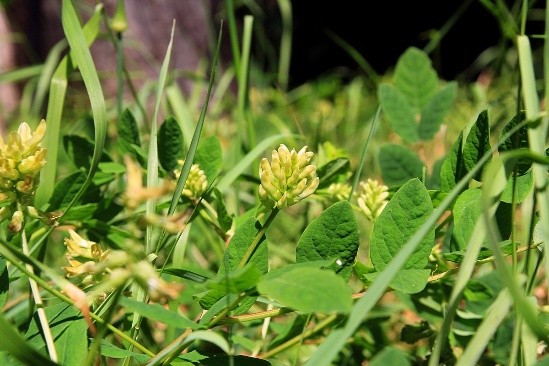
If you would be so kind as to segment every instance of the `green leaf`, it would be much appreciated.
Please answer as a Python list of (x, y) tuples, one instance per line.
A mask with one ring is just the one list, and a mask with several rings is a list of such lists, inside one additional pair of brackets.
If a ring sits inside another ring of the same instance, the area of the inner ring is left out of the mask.
[(331, 184), (339, 181), (341, 177), (346, 177), (346, 175), (350, 170), (350, 162), (348, 158), (337, 158), (332, 160), (320, 167), (317, 171), (317, 175), (320, 180), (319, 184), (318, 189), (326, 188)]
[(457, 83), (452, 82), (445, 85), (442, 89), (437, 92), (429, 99), (427, 104), (421, 109), (421, 119), (419, 123), (419, 135), (422, 140), (431, 140), (439, 130), (445, 116), (451, 107), (457, 92)]
[(405, 95), (394, 86), (387, 84), (380, 84), (378, 91), (378, 95), (383, 112), (390, 123), (395, 132), (407, 142), (414, 142), (419, 140), (419, 136), (418, 127), (416, 121), (416, 117), (420, 114), (408, 100), (407, 100)]
[(481, 206), (481, 199), (482, 189), (468, 189), (459, 196), (455, 203), (452, 211), (454, 219), (454, 223), (453, 236), (456, 241), (459, 250), (465, 250), (472, 234), (477, 220), (482, 213)]
[(207, 283), (207, 287), (221, 292), (228, 293), (239, 294), (253, 288), (259, 281), (262, 274), (253, 263), (248, 263), (244, 268), (233, 270), (227, 275), (222, 277), (218, 277), (214, 280)]
[(466, 172), (464, 164), (462, 151), (463, 141), (463, 133), (462, 131), (445, 158), (440, 170), (440, 190), (447, 193), (451, 191), (461, 179), (465, 176)]
[(10, 354), (26, 365), (43, 365), (45, 366), (58, 365), (29, 345), (11, 324), (5, 318), (2, 311), (0, 314), (0, 339), (3, 339), (0, 343), (0, 351), (4, 351)]
[(199, 144), (195, 154), (194, 163), (199, 165), (204, 172), (210, 184), (218, 175), (221, 170), (222, 164), (222, 153), (221, 146), (217, 137), (212, 136), (202, 140)]
[[(370, 245), (370, 251), (371, 259), (376, 271), (381, 272), (393, 259), (402, 247), (423, 224), (432, 213), (433, 209), (429, 195), (423, 184), (417, 179), (412, 179), (401, 187), (391, 199), (375, 223), (373, 228)], [(424, 287), (419, 286), (423, 281), (423, 286), (427, 283), (425, 268), (434, 242), (435, 229), (431, 229), (418, 246), (416, 250), (405, 263), (403, 269), (408, 271), (399, 271), (390, 286), (406, 293), (416, 293)]]
[(184, 154), (183, 136), (178, 122), (172, 117), (166, 119), (159, 129), (158, 134), (158, 158), (162, 167), (168, 172), (172, 172), (181, 165), (177, 161), (182, 159)]
[[(65, 135), (63, 138), (64, 147), (67, 153), (72, 159), (75, 165), (79, 168), (83, 168), (89, 170), (91, 166), (93, 158), (95, 147), (93, 142), (86, 138), (78, 135)], [(103, 162), (110, 162), (113, 160), (106, 154), (102, 154), (100, 161)], [(97, 167), (99, 163), (98, 161)]]
[(9, 287), (9, 277), (8, 270), (6, 265), (6, 261), (4, 258), (0, 257), (0, 310), (3, 308), (7, 300), (7, 298)]
[(500, 198), (502, 202), (509, 203), (513, 203), (513, 186), (515, 185), (516, 189), (516, 193), (515, 200), (516, 203), (522, 203), (526, 198), (533, 188), (534, 186), (532, 171), (529, 171), (524, 174), (516, 177), (516, 182), (513, 181), (513, 177), (509, 178)]
[[(56, 184), (49, 202), (49, 211), (58, 210), (68, 205), (76, 196), (86, 179), (86, 174), (82, 171), (77, 171), (62, 179)], [(97, 201), (99, 198), (98, 194), (99, 192), (97, 187), (93, 184), (88, 187), (86, 193), (82, 196), (82, 200), (86, 201), (93, 200)]]
[(293, 321), (285, 328), (281, 331), (279, 333), (274, 340), (269, 344), (268, 349), (272, 349), (292, 338), (297, 336), (303, 332), (307, 320), (307, 316), (301, 315), (297, 315)]
[(412, 47), (407, 49), (403, 55), (398, 60), (395, 71), (395, 82), (396, 86), (413, 106), (419, 109), (423, 109), (438, 89), (438, 78), (434, 69), (432, 68), (430, 59), (424, 52), (416, 48)]
[(371, 366), (377, 366), (396, 365), (403, 366), (412, 365), (408, 356), (404, 351), (389, 346), (386, 347), (373, 358), (369, 364)]
[(145, 364), (150, 358), (150, 356), (144, 354), (133, 352), (129, 350), (120, 348), (115, 346), (107, 341), (103, 340), (101, 344), (101, 355), (110, 358), (119, 359), (129, 357), (131, 357), (141, 364)]
[(422, 322), (416, 325), (410, 324), (405, 324), (402, 330), (400, 339), (405, 342), (409, 344), (413, 344), (423, 339), (428, 339), (435, 334), (428, 321), (420, 321)]
[(120, 305), (125, 307), (128, 312), (135, 312), (146, 318), (165, 324), (183, 329), (189, 328), (194, 329), (198, 329), (198, 324), (174, 311), (168, 310), (159, 304), (148, 304), (125, 297), (121, 297), (120, 301)]
[(352, 306), (352, 291), (343, 278), (331, 271), (307, 267), (297, 267), (290, 270), (280, 271), (274, 270), (264, 277), (257, 287), (259, 292), (263, 295), (268, 296), (276, 300), (285, 306), (292, 308), (304, 313), (317, 312), (327, 313), (338, 312), (348, 312)]
[[(243, 257), (251, 243), (261, 228), (260, 223), (254, 218), (250, 218), (243, 223), (237, 228), (235, 233), (231, 240), (223, 258), (223, 264), (219, 269), (218, 275), (224, 275), (227, 270), (231, 271), (238, 268), (240, 261)], [(254, 263), (260, 271), (262, 273), (267, 273), (268, 269), (268, 254), (267, 245), (263, 237), (260, 243), (250, 259), (248, 263)]]
[(139, 131), (135, 118), (130, 110), (127, 107), (120, 116), (118, 127), (118, 148), (122, 156), (128, 154), (135, 160), (139, 160), (139, 156), (140, 155), (136, 154), (134, 146), (141, 146)]
[[(463, 147), (463, 159), (466, 170), (469, 171), (476, 165), (483, 155), (491, 149), (490, 144), (490, 136), (489, 132), (490, 130), (488, 112), (485, 110), (479, 114), (479, 116), (467, 135), (465, 143)], [(480, 181), (482, 172), (480, 172), (473, 178)]]
[(74, 206), (72, 208), (67, 214), (62, 217), (63, 221), (84, 221), (87, 219), (92, 217), (97, 210), (99, 204), (93, 203), (89, 203), (89, 204)]
[[(509, 138), (505, 140), (503, 144), (499, 145), (498, 150), (501, 152), (510, 151), (522, 148), (529, 148), (528, 133), (528, 127), (524, 124), (519, 130), (512, 134)], [(500, 137), (506, 134), (516, 126), (524, 121), (525, 117), (525, 112), (521, 112), (512, 118), (510, 122), (506, 124), (500, 135)], [(523, 175), (530, 169), (532, 162), (525, 159), (520, 159), (517, 164), (515, 169), (519, 175)]]
[[(59, 359), (59, 363), (67, 366), (72, 365), (77, 366), (82, 365), (87, 356), (88, 342), (86, 334), (87, 332), (87, 324), (81, 315), (78, 309), (70, 305), (61, 303), (44, 308), (51, 329)], [(38, 315), (35, 313), (25, 336), (29, 344), (45, 352), (46, 346), (42, 334), (38, 319)]]
[(421, 178), (423, 175), (424, 164), (419, 157), (410, 150), (404, 146), (395, 144), (383, 145), (379, 152), (379, 157), (378, 157), (383, 180), (388, 186), (399, 186), (413, 178)]
[(226, 232), (230, 230), (232, 226), (233, 220), (233, 215), (229, 214), (224, 201), (222, 193), (216, 188), (214, 188), (213, 191), (215, 198), (216, 211), (218, 215), (217, 219), (220, 226), (223, 231)]
[(342, 201), (331, 206), (327, 209), (317, 218), (308, 225), (298, 242), (296, 250), (296, 262), (306, 262), (326, 259), (339, 261), (335, 268), (346, 280), (350, 277), (360, 241), (358, 223), (351, 206), (347, 201)]

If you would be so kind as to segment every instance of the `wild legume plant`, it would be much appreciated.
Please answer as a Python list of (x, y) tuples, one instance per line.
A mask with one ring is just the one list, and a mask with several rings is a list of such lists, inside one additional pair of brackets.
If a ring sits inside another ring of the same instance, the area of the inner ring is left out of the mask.
[[(489, 86), (477, 83), (475, 103), (466, 99), (457, 83), (440, 81), (428, 55), (415, 47), (404, 51), (393, 72), (373, 92), (358, 78), (347, 86), (332, 78), (288, 92), (248, 87), (251, 18), (246, 19), (241, 53), (234, 64), (238, 91), (235, 102), (227, 87), (233, 71), (217, 70), (220, 41), (206, 82), (196, 81), (195, 98), (184, 98), (170, 71), (173, 30), (156, 84), (137, 91), (124, 71), (123, 44), (126, 25), (122, 0), (112, 23), (107, 21), (101, 4), (83, 27), (70, 0), (63, 0), (62, 20), (69, 49), (65, 57), (44, 66), (39, 78), (50, 84), (45, 121), (32, 112), (20, 111), (27, 120), (0, 141), (0, 358), (2, 365), (133, 365), (262, 365), (501, 364), (546, 364), (545, 347), (548, 339), (547, 284), (549, 269), (543, 255), (549, 248), (549, 196), (547, 192), (546, 112), (541, 110), (529, 40), (524, 34), (517, 36), (521, 96), (517, 101), (514, 83), (497, 90), (497, 100), (515, 100), (511, 108), (491, 103)], [(105, 99), (89, 47), (98, 37), (103, 22), (117, 49), (119, 87), (136, 91), (130, 103), (119, 93), (114, 107)], [(77, 90), (69, 81), (77, 74), (83, 82), (90, 112), (70, 110)], [(447, 150), (441, 134), (449, 124), (465, 126)], [(239, 51), (237, 28), (230, 24), (234, 53)], [(43, 110), (39, 92), (30, 111)], [(286, 63), (277, 79), (288, 82)], [(491, 122), (492, 109), (497, 108), (498, 124)], [(229, 16), (235, 5), (227, 1)], [(153, 99), (152, 112), (144, 107)]]

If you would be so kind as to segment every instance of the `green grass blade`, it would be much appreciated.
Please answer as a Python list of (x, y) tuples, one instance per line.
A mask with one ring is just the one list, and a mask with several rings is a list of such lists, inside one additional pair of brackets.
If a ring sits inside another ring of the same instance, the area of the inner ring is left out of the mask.
[(174, 213), (180, 196), (190, 171), (194, 158), (203, 127), (214, 82), (221, 48), (222, 31), (220, 27), (215, 55), (212, 64), (210, 74), (210, 78), (205, 101), (196, 127), (194, 131), (188, 152), (178, 180), (177, 185), (172, 198), (168, 212), (168, 216)]
[[(68, 83), (68, 77), (72, 69), (76, 62), (69, 63), (69, 57), (71, 57), (73, 50), (70, 55), (65, 56), (58, 66), (51, 79), (50, 86), (46, 120), (47, 124), (46, 134), (44, 140), (44, 145), (47, 150), (47, 161), (46, 166), (42, 169), (40, 179), (41, 183), (36, 191), (35, 205), (40, 208), (46, 203), (53, 192), (57, 169), (57, 163), (61, 121), (64, 101)], [(95, 13), (89, 20), (84, 27), (84, 35), (88, 46), (95, 40), (99, 33), (102, 7), (96, 7)]]
[(170, 106), (180, 126), (183, 133), (184, 146), (187, 150), (190, 145), (190, 139), (193, 134), (194, 128), (194, 123), (191, 112), (187, 103), (180, 88), (177, 84), (173, 84), (166, 88), (166, 95)]
[(233, 59), (233, 66), (237, 79), (239, 79), (240, 73), (240, 50), (239, 39), (235, 17), (234, 8), (234, 0), (226, 0), (225, 5), (226, 5), (226, 9), (228, 24), (231, 47)]
[(17, 82), (29, 79), (40, 75), (45, 65), (34, 65), (30, 66), (22, 67), (0, 74), (0, 84), (8, 83)]
[(292, 45), (292, 34), (293, 30), (292, 13), (292, 8), (291, 1), (287, 0), (278, 0), (277, 2), (280, 10), (282, 22), (282, 30), (279, 53), (278, 78), (278, 85), (284, 92), (288, 86), (290, 65)]
[[(517, 44), (519, 55), (519, 62), (522, 81), (522, 86), (525, 110), (526, 114), (526, 119), (533, 120), (540, 116), (539, 103), (534, 72), (534, 66), (530, 44), (527, 36), (517, 36)], [(536, 193), (540, 214), (541, 232), (544, 245), (544, 252), (549, 254), (549, 196), (547, 193), (547, 168), (539, 164), (534, 164), (532, 169)], [(545, 143), (549, 121), (547, 116), (544, 116), (538, 125), (528, 129), (528, 137), (531, 151), (536, 154), (545, 155)], [(549, 260), (545, 260), (545, 268), (546, 280), (549, 284)], [(546, 53), (549, 53), (547, 49), (549, 46), (545, 41)], [(544, 76), (549, 79), (549, 74)]]
[[(147, 187), (157, 187), (159, 179), (158, 172), (159, 167), (158, 148), (158, 123), (157, 118), (168, 71), (172, 48), (175, 29), (175, 21), (174, 21), (171, 32), (170, 40), (160, 72), (157, 86), (154, 110), (153, 116), (151, 122), (151, 127), (147, 165), (147, 179), (146, 183)], [(152, 225), (147, 225), (145, 242), (147, 254), (151, 252), (153, 247), (152, 243), (153, 229)], [(156, 199), (149, 199), (146, 203), (146, 215), (154, 214), (156, 210)]]
[(70, 0), (63, 0), (62, 15), (62, 24), (70, 47), (73, 52), (71, 55), (73, 59), (78, 66), (84, 82), (90, 101), (94, 121), (95, 141), (94, 152), (86, 180), (77, 194), (69, 205), (66, 211), (79, 199), (93, 179), (99, 163), (104, 147), (107, 129), (107, 117), (105, 101), (97, 72), (82, 28), (75, 10)]
[(462, 366), (475, 365), (483, 353), (488, 343), (492, 338), (501, 323), (509, 313), (509, 309), (513, 302), (512, 298), (508, 289), (504, 289), (497, 297), (490, 309), (487, 315), (484, 319), (481, 324), (476, 330), (475, 334), (469, 342), (464, 352), (457, 362), (456, 366)]

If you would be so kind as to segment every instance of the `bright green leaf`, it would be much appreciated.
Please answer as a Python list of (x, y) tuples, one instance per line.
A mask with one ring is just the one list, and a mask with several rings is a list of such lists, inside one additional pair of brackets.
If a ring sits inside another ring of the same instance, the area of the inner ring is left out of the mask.
[(463, 141), (463, 132), (462, 132), (448, 153), (442, 164), (440, 171), (440, 188), (442, 192), (450, 192), (455, 185), (461, 180), (466, 173), (464, 164), (462, 151)]
[(404, 146), (395, 144), (384, 145), (380, 150), (378, 157), (383, 181), (389, 186), (399, 186), (413, 178), (421, 178), (423, 175), (424, 164), (419, 157), (410, 150)]
[(470, 189), (463, 192), (458, 198), (455, 203), (452, 211), (454, 219), (454, 223), (453, 236), (456, 241), (459, 250), (465, 250), (472, 234), (477, 220), (482, 213), (481, 206), (481, 199), (482, 189)]
[(410, 359), (407, 354), (403, 351), (399, 349), (387, 346), (373, 358), (369, 364), (371, 366), (380, 366), (395, 365), (404, 366), (411, 365)]
[(516, 182), (513, 181), (513, 177), (509, 178), (500, 199), (506, 203), (513, 203), (513, 185), (516, 189), (516, 195), (514, 199), (515, 203), (522, 203), (531, 191), (534, 186), (532, 171), (530, 171), (522, 175), (516, 176)]
[(348, 312), (352, 306), (352, 291), (343, 278), (330, 271), (316, 268), (298, 267), (291, 270), (287, 270), (279, 274), (275, 270), (266, 275), (262, 281), (257, 286), (259, 292), (264, 295), (272, 298), (284, 305), (304, 313), (317, 312), (327, 313), (338, 312)]
[[(390, 263), (410, 237), (418, 230), (432, 213), (433, 209), (428, 192), (422, 183), (417, 179), (412, 179), (401, 187), (391, 199), (375, 223), (373, 228), (370, 245), (370, 256), (376, 271), (380, 272)], [(418, 246), (416, 250), (405, 263), (403, 270), (425, 270), (434, 241), (435, 229), (431, 229)], [(422, 281), (426, 282), (425, 271), (404, 271), (397, 274), (391, 285), (404, 292), (414, 293), (418, 291), (418, 284)]]
[(253, 263), (248, 263), (244, 268), (233, 270), (229, 274), (222, 277), (218, 277), (214, 280), (207, 283), (207, 287), (221, 292), (239, 294), (254, 287), (259, 281), (261, 277), (261, 273)]
[(308, 225), (298, 242), (296, 252), (296, 262), (306, 262), (326, 259), (330, 260), (338, 260), (336, 267), (336, 272), (340, 272), (346, 280), (350, 277), (353, 265), (359, 245), (359, 230), (357, 221), (351, 206), (347, 201), (342, 201), (331, 206), (327, 209), (317, 218)]

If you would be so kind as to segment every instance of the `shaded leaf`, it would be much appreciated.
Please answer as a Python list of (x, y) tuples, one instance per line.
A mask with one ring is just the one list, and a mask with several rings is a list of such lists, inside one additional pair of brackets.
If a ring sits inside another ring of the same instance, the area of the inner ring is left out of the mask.
[(405, 95), (392, 85), (386, 84), (380, 84), (378, 91), (378, 95), (383, 112), (390, 123), (395, 132), (407, 142), (414, 142), (419, 140), (419, 136), (418, 127), (416, 121), (416, 117), (418, 113), (410, 102), (406, 99)]
[[(84, 168), (88, 171), (90, 169), (93, 157), (95, 147), (95, 143), (87, 138), (77, 135), (67, 135), (63, 137), (63, 142), (65, 150), (74, 163), (78, 168)], [(103, 152), (99, 161), (97, 162), (112, 162), (112, 159), (104, 152)]]
[(318, 189), (326, 188), (331, 184), (339, 181), (341, 177), (345, 177), (350, 170), (350, 162), (348, 158), (342, 157), (330, 161), (320, 167), (317, 171), (317, 175), (320, 181), (319, 184)]
[(424, 164), (419, 157), (410, 150), (404, 146), (395, 144), (389, 144), (384, 146), (380, 149), (378, 157), (383, 180), (388, 186), (398, 186), (403, 184), (413, 178), (421, 178), (423, 175)]
[(178, 122), (172, 117), (166, 119), (159, 129), (158, 134), (158, 158), (161, 165), (167, 172), (172, 172), (181, 166), (177, 161), (182, 159), (184, 154), (183, 136)]
[(202, 360), (200, 364), (204, 366), (222, 366), (231, 365), (230, 361), (232, 358), (234, 365), (243, 366), (270, 366), (271, 364), (269, 361), (260, 359), (258, 358), (242, 356), (242, 355), (233, 356), (223, 355), (213, 355), (204, 360)]
[(455, 186), (466, 174), (462, 151), (463, 141), (463, 132), (461, 132), (458, 138), (454, 143), (443, 162), (440, 171), (440, 188), (442, 192), (450, 192)]
[(457, 83), (452, 82), (447, 84), (440, 90), (435, 93), (428, 101), (428, 102), (421, 111), (421, 119), (419, 123), (419, 135), (422, 140), (431, 140), (439, 130), (445, 116), (451, 107), (457, 92)]
[(135, 160), (141, 160), (135, 150), (135, 146), (140, 147), (141, 145), (138, 127), (135, 118), (131, 112), (127, 107), (120, 116), (118, 127), (118, 148), (122, 156), (128, 154)]
[[(485, 153), (491, 149), (490, 144), (490, 130), (488, 112), (485, 110), (479, 114), (479, 116), (467, 135), (465, 143), (463, 147), (463, 159), (466, 170), (469, 171), (475, 166)], [(480, 181), (481, 179), (482, 172), (479, 172), (475, 177), (475, 179)]]
[(9, 277), (8, 270), (6, 265), (6, 261), (4, 258), (0, 257), (0, 310), (3, 308), (7, 300), (7, 298), (9, 287)]
[[(498, 151), (503, 152), (510, 151), (522, 148), (529, 148), (528, 135), (528, 127), (524, 125), (507, 139), (498, 147)], [(506, 124), (501, 133), (500, 137), (506, 134), (516, 126), (524, 121), (525, 117), (525, 113), (523, 111), (516, 115)], [(530, 169), (532, 162), (525, 159), (520, 159), (515, 167), (517, 174), (522, 175), (526, 173)]]
[(431, 61), (425, 52), (410, 46), (398, 60), (395, 70), (395, 85), (411, 104), (418, 109), (423, 109), (427, 104), (431, 98), (436, 93), (438, 86), (438, 77), (431, 65)]

